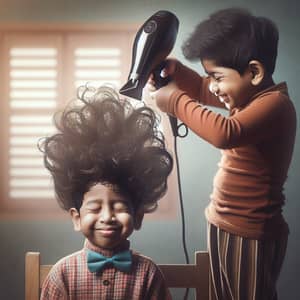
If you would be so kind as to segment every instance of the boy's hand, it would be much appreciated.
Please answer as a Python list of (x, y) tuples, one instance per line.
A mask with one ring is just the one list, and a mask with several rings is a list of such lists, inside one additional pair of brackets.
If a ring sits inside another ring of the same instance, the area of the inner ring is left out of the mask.
[(170, 82), (170, 83), (163, 87), (157, 90), (153, 89), (152, 88), (151, 96), (156, 102), (156, 103), (160, 110), (164, 112), (168, 112), (168, 105), (171, 94), (175, 91), (179, 89), (175, 82), (173, 81)]
[[(163, 77), (171, 77), (171, 79), (176, 85), (179, 89), (184, 91), (193, 99), (199, 99), (200, 91), (200, 82), (202, 79), (198, 73), (191, 69), (187, 67), (177, 60), (173, 58), (166, 59), (166, 67), (162, 70), (161, 75)], [(152, 74), (148, 81), (148, 87), (149, 91), (155, 91), (155, 80)]]
[[(160, 74), (160, 75), (162, 78), (166, 78), (168, 77), (172, 79), (170, 80), (174, 80), (174, 78), (173, 78), (175, 74), (177, 62), (178, 63), (180, 62), (175, 59), (173, 59), (169, 58), (164, 61), (165, 65)], [(152, 87), (152, 90), (155, 89), (156, 84), (155, 79), (153, 74), (151, 74), (150, 77), (147, 83), (151, 86), (147, 88), (151, 89)]]

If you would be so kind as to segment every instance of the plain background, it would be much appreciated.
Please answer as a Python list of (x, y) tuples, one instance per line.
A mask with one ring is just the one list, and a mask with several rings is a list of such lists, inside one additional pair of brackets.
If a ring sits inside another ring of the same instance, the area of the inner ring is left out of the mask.
[[(215, 10), (227, 7), (237, 6), (250, 9), (253, 13), (271, 18), (277, 23), (280, 32), (279, 53), (274, 78), (276, 82), (287, 81), (290, 94), (299, 116), (300, 107), (298, 96), (300, 92), (299, 78), (300, 70), (299, 58), (300, 50), (300, 26), (299, 13), (300, 5), (298, 0), (279, 0), (275, 1), (265, 0), (244, 1), (240, 0), (186, 0), (182, 1), (160, 0), (147, 1), (143, 0), (110, 1), (96, 0), (0, 0), (0, 22), (97, 22), (111, 23), (113, 22), (141, 24), (151, 15), (159, 10), (164, 9), (174, 12), (180, 20), (180, 28), (174, 52), (179, 59), (183, 59), (180, 48), (181, 43), (193, 29), (195, 25)], [(0, 300), (20, 300), (24, 298), (24, 253), (33, 250), (42, 252), (44, 263), (54, 263), (57, 259), (82, 247), (83, 238), (73, 231), (70, 219), (60, 221), (0, 220)], [(192, 262), (194, 250), (206, 250), (206, 224), (203, 210), (208, 203), (212, 185), (212, 181), (220, 155), (219, 151), (190, 133), (187, 138), (178, 140), (178, 150), (186, 221), (188, 248)], [(287, 199), (284, 213), (290, 226), (290, 233), (288, 249), (281, 276), (278, 283), (279, 299), (288, 300), (299, 299), (299, 290), (300, 267), (298, 254), (300, 250), (299, 234), (300, 230), (298, 213), (300, 209), (299, 192), (300, 165), (299, 160), (299, 133), (298, 131), (293, 159), (285, 189)], [(181, 241), (181, 221), (179, 216), (173, 220), (145, 221), (142, 230), (132, 235), (132, 247), (151, 257), (158, 263), (184, 263), (184, 258)], [(201, 73), (202, 71), (198, 65), (189, 65)], [(175, 299), (180, 299), (181, 292), (175, 291)]]

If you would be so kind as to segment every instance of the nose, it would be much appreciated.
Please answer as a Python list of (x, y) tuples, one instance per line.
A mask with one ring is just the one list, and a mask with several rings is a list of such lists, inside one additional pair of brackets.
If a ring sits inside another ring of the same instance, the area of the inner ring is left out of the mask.
[(103, 207), (100, 214), (100, 222), (105, 223), (111, 222), (114, 218), (114, 214), (112, 209), (109, 207)]
[(219, 88), (217, 82), (213, 81), (210, 81), (209, 88), (210, 92), (212, 93), (216, 96), (218, 96), (219, 90)]

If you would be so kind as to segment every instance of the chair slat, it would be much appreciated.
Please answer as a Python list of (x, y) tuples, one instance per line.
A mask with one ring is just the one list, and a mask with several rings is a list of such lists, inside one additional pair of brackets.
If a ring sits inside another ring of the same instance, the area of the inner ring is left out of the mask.
[(26, 300), (38, 300), (39, 298), (40, 282), (40, 254), (36, 252), (28, 252), (26, 253), (25, 264), (25, 296)]

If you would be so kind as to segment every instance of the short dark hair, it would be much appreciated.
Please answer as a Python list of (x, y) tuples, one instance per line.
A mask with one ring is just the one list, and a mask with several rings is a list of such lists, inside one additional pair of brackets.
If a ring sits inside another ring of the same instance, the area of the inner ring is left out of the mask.
[(173, 167), (173, 160), (171, 155), (166, 149), (163, 133), (158, 129), (159, 124), (158, 119), (153, 110), (145, 106), (134, 108), (132, 104), (125, 99), (120, 99), (118, 93), (109, 87), (101, 87), (97, 89), (85, 88), (79, 94), (78, 99), (73, 100), (62, 112), (57, 112), (54, 119), (58, 132), (51, 136), (43, 138), (38, 145), (43, 154), (45, 167), (50, 171), (53, 178), (57, 200), (63, 209), (68, 210), (72, 207), (81, 208), (84, 193), (88, 191), (91, 186), (97, 183), (112, 184), (129, 197), (134, 209), (142, 208), (146, 212), (152, 212), (157, 206), (157, 201), (165, 194), (167, 187), (167, 179)]
[(182, 47), (183, 54), (187, 59), (192, 60), (201, 59), (199, 60), (208, 59), (213, 60), (216, 64), (220, 66), (232, 68), (236, 70), (241, 74), (246, 70), (248, 63), (252, 60), (257, 60), (261, 62), (265, 68), (266, 72), (272, 76), (275, 68), (277, 54), (278, 40), (279, 36), (277, 26), (270, 20), (266, 18), (253, 16), (249, 11), (239, 8), (228, 8), (216, 12), (207, 19), (197, 25), (194, 31), (184, 43)]

